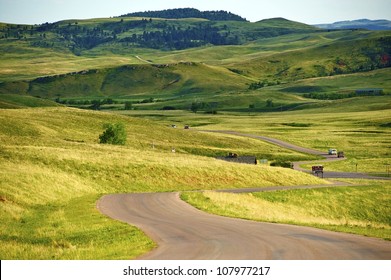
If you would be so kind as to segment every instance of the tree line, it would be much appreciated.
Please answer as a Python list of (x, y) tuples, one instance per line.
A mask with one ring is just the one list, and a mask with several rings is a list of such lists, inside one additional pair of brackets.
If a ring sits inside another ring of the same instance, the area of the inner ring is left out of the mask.
[(325, 100), (334, 100), (350, 98), (354, 97), (367, 96), (383, 96), (388, 94), (382, 91), (376, 93), (370, 92), (356, 93), (358, 92), (342, 93), (309, 93), (303, 94), (303, 97), (312, 99)]
[[(31, 46), (42, 47), (46, 47), (67, 46), (72, 52), (76, 53), (86, 49), (91, 49), (99, 45), (109, 43), (124, 43), (139, 47), (175, 50), (202, 46), (210, 44), (213, 45), (236, 45), (241, 43), (238, 35), (232, 34), (227, 25), (219, 26), (209, 22), (188, 23), (184, 24), (172, 23), (164, 21), (150, 19), (132, 20), (125, 20), (122, 18), (115, 22), (105, 22), (91, 27), (80, 25), (76, 22), (62, 23), (47, 23), (37, 26), (26, 28), (25, 26), (7, 30), (2, 38), (8, 38), (12, 36), (18, 39), (29, 39)], [(46, 36), (51, 33), (58, 34), (56, 39), (52, 36)], [(36, 38), (40, 40), (30, 40)]]
[(183, 49), (197, 47), (209, 44), (216, 45), (235, 45), (240, 44), (239, 36), (234, 36), (228, 31), (223, 32), (218, 28), (209, 24), (201, 24), (193, 27), (189, 27), (185, 29), (177, 28), (174, 26), (168, 28), (161, 31), (144, 31), (141, 35), (133, 34), (132, 36), (121, 39), (120, 42), (131, 43), (143, 47), (158, 49)]
[(200, 11), (196, 9), (192, 8), (180, 8), (176, 9), (170, 9), (158, 11), (151, 11), (131, 13), (125, 14), (120, 17), (139, 17), (162, 18), (173, 19), (186, 18), (202, 18), (215, 21), (247, 21), (246, 19), (230, 12), (224, 11), (223, 10), (217, 11)]

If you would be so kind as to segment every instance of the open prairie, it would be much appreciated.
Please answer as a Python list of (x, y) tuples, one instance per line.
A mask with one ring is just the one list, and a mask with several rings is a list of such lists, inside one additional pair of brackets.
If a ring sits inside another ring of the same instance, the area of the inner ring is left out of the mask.
[(390, 240), (390, 213), (389, 205), (391, 201), (390, 183), (386, 181), (370, 182), (360, 181), (350, 181), (358, 186), (319, 189), (266, 192), (243, 194), (237, 194), (209, 191), (201, 193), (183, 193), (181, 197), (199, 209), (215, 214), (238, 218), (269, 222), (302, 225), (381, 238)]
[[(248, 154), (260, 147), (267, 153), (274, 149), (282, 157), (304, 159), (302, 155), (251, 140), (227, 136), (211, 135), (175, 129), (144, 120), (75, 109), (59, 108), (38, 109), (0, 110), (1, 143), (0, 147), (1, 183), (1, 255), (3, 259), (121, 259), (134, 257), (154, 247), (154, 243), (139, 231), (124, 224), (109, 221), (95, 209), (96, 200), (103, 194), (130, 192), (165, 192), (170, 191), (254, 187), (281, 185), (297, 185), (326, 183), (319, 179), (296, 171), (279, 168), (239, 165), (217, 160), (206, 155), (225, 154), (234, 148)], [(102, 145), (97, 142), (105, 122), (123, 122), (128, 130), (127, 144), (123, 146)], [(175, 144), (177, 153), (172, 153), (171, 148)]]
[[(346, 160), (322, 163), (328, 171), (361, 172), (384, 177), (389, 176), (391, 160), (391, 69), (391, 31), (341, 30), (325, 30), (279, 18), (252, 23), (232, 20), (143, 18), (127, 16), (120, 18), (63, 21), (51, 24), (31, 25), (0, 24), (0, 208), (0, 259), (122, 259), (137, 258), (159, 245), (138, 228), (106, 217), (97, 210), (96, 202), (106, 194), (181, 192), (184, 199), (198, 208), (215, 214), (276, 223), (289, 223), (370, 236), (389, 240), (391, 235), (389, 180), (348, 181), (359, 185), (315, 190), (287, 190), (270, 193), (232, 194), (213, 191), (225, 189), (332, 185), (328, 181), (288, 168), (292, 162), (311, 161), (302, 165), (307, 169), (320, 162), (321, 158), (243, 136), (211, 133), (207, 130), (234, 131), (272, 137), (303, 147), (327, 152), (331, 147), (345, 152)], [(99, 136), (104, 132), (104, 125), (122, 123), (127, 134), (125, 145), (99, 144)], [(230, 153), (256, 157), (261, 164), (251, 165), (232, 163), (215, 159)]]

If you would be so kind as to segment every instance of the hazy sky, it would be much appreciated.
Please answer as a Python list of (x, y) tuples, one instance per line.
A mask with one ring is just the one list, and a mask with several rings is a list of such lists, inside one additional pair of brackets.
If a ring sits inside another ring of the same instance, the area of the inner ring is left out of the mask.
[(191, 7), (201, 10), (226, 10), (246, 18), (251, 21), (258, 21), (266, 18), (281, 17), (309, 24), (322, 23), (329, 23), (337, 21), (367, 18), (372, 19), (391, 19), (391, 0), (272, 0), (268, 1), (260, 0), (0, 0), (0, 22), (36, 24), (47, 22), (53, 22), (66, 19), (80, 19), (117, 16), (131, 12)]

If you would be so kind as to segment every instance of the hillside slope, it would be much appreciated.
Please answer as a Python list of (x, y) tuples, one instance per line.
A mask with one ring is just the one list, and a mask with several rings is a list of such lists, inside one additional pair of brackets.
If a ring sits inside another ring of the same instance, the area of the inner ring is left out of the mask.
[(76, 97), (83, 99), (84, 98), (114, 97), (118, 98), (129, 97), (138, 97), (142, 99), (146, 96), (152, 96), (155, 98), (172, 98), (172, 96), (179, 96), (191, 94), (198, 94), (202, 95), (223, 92), (237, 91), (244, 88), (249, 79), (235, 74), (222, 67), (214, 67), (199, 63), (190, 63), (161, 64), (129, 65), (113, 68), (90, 70), (54, 76), (43, 77), (28, 81), (21, 81), (5, 83), (0, 84), (0, 93), (7, 94), (25, 94), (50, 99)]
[(355, 31), (343, 34), (339, 33), (337, 38), (333, 38), (334, 33), (322, 35), (329, 38), (329, 42), (311, 47), (305, 47), (301, 49), (289, 50), (279, 52), (266, 56), (258, 57), (242, 62), (233, 63), (229, 66), (237, 69), (250, 76), (266, 79), (289, 81), (315, 77), (329, 76), (348, 73), (363, 72), (391, 66), (391, 37), (389, 33), (375, 33)]
[[(2, 25), (1, 31), (0, 48), (5, 54), (0, 64), (0, 94), (4, 94), (1, 107), (9, 108), (13, 106), (8, 94), (15, 94), (45, 98), (71, 104), (91, 105), (93, 100), (114, 99), (123, 105), (126, 101), (136, 104), (138, 109), (189, 109), (193, 103), (199, 103), (209, 111), (232, 109), (247, 110), (256, 103), (263, 103), (272, 98), (280, 108), (292, 109), (311, 101), (288, 94), (277, 96), (273, 94), (268, 97), (267, 88), (310, 78), (366, 72), (391, 66), (391, 35), (389, 31), (378, 32), (350, 30), (325, 32), (304, 24), (280, 18), (269, 19), (253, 23), (242, 21), (217, 21), (200, 18), (169, 19), (123, 17), (111, 19), (95, 19), (79, 21), (65, 21), (37, 26)], [(195, 38), (207, 31), (211, 37), (201, 41)], [(274, 110), (261, 105), (263, 111)], [(266, 88), (261, 94), (254, 89)], [(145, 45), (144, 41), (160, 47)], [(227, 42), (233, 38), (237, 42)], [(186, 45), (174, 47), (178, 43)]]
[[(78, 20), (70, 20), (53, 23), (46, 23), (38, 26), (5, 24), (0, 28), (0, 43), (5, 44), (17, 41), (27, 41), (31, 47), (35, 47), (66, 51), (69, 51), (77, 55), (81, 55), (83, 51), (92, 49), (99, 46), (119, 43), (136, 47), (166, 50), (175, 50), (210, 45), (239, 45), (256, 39), (279, 36), (285, 34), (311, 32), (319, 30), (315, 27), (282, 19), (274, 19), (270, 21), (262, 21), (255, 23), (245, 21), (223, 19), (225, 14), (235, 19), (239, 18), (224, 12), (214, 13), (210, 20), (202, 18), (189, 18), (171, 19), (133, 16), (127, 17), (104, 19)], [(221, 14), (223, 18), (219, 19)]]
[[(129, 225), (111, 221), (96, 211), (96, 202), (102, 194), (130, 192), (157, 192), (201, 189), (234, 188), (257, 186), (317, 184), (324, 182), (315, 177), (287, 169), (235, 164), (195, 155), (210, 150), (229, 150), (236, 147), (247, 151), (251, 146), (262, 147), (259, 142), (207, 135), (190, 131), (172, 129), (143, 120), (89, 111), (66, 108), (37, 108), (17, 110), (0, 109), (0, 259), (124, 259), (133, 258), (153, 248), (155, 244), (142, 233)], [(123, 122), (128, 132), (127, 142), (126, 146), (98, 145), (98, 137), (103, 131), (102, 124), (107, 123)], [(178, 148), (176, 153), (170, 152), (173, 144)], [(269, 150), (270, 145), (266, 144), (265, 149)]]

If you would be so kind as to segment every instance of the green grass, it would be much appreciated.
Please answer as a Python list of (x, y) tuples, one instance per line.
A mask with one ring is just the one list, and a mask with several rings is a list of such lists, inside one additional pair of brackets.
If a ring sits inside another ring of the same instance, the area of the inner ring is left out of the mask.
[(190, 105), (196, 95), (201, 99), (210, 99), (210, 93), (218, 94), (237, 91), (243, 88), (248, 80), (231, 72), (224, 68), (193, 63), (177, 63), (179, 64), (157, 66), (149, 65), (142, 65), (124, 66), (99, 70), (93, 70), (77, 73), (72, 73), (65, 75), (36, 79), (32, 81), (17, 81), (0, 84), (0, 93), (11, 93), (26, 94), (54, 100), (54, 98), (84, 100), (103, 99), (107, 97), (131, 100), (132, 102), (141, 101), (150, 97), (164, 101), (151, 105), (160, 109), (167, 104), (177, 106), (177, 102), (182, 107)]
[[(320, 184), (325, 182), (314, 177), (288, 169), (234, 164), (216, 160), (214, 156), (223, 156), (231, 152), (276, 161), (317, 160), (312, 156), (301, 154), (253, 139), (235, 136), (198, 132), (199, 129), (233, 130), (278, 138), (302, 146), (326, 151), (330, 148), (342, 149), (349, 160), (326, 164), (327, 170), (351, 171), (358, 163), (358, 171), (379, 174), (390, 161), (391, 96), (354, 98), (334, 101), (305, 99), (301, 94), (309, 90), (331, 93), (349, 92), (357, 88), (380, 87), (389, 92), (389, 68), (346, 75), (350, 73), (379, 67), (379, 55), (390, 52), (383, 38), (389, 38), (391, 32), (348, 31), (322, 32), (300, 24), (274, 19), (251, 24), (230, 23), (231, 32), (237, 32), (246, 43), (238, 46), (209, 46), (177, 51), (144, 49), (116, 42), (78, 51), (76, 56), (54, 33), (47, 32), (45, 41), (53, 44), (45, 47), (32, 47), (30, 43), (41, 40), (36, 33), (19, 40), (9, 38), (0, 40), (0, 108), (11, 108), (55, 106), (53, 102), (31, 96), (79, 100), (113, 98), (120, 102), (133, 101), (135, 110), (124, 111), (121, 104), (113, 105), (116, 115), (112, 114), (59, 107), (0, 111), (0, 259), (132, 259), (156, 246), (140, 231), (122, 223), (112, 221), (97, 212), (95, 202), (100, 196), (109, 193), (204, 190), (282, 185)], [(379, 182), (367, 188), (350, 188), (291, 193), (289, 200), (281, 202), (277, 196), (287, 193), (275, 193), (268, 197), (228, 195), (229, 205), (220, 205), (227, 212), (246, 211), (243, 201), (251, 202), (255, 214), (261, 209), (260, 202), (293, 220), (303, 218), (304, 223), (343, 231), (352, 227), (356, 233), (389, 238), (389, 190), (386, 184)], [(126, 146), (98, 145), (98, 137), (103, 131), (103, 123), (123, 122), (128, 133)], [(216, 104), (217, 115), (200, 113), (194, 114), (187, 111), (193, 101)], [(90, 28), (120, 21), (116, 18), (79, 21), (79, 26)], [(247, 90), (250, 84), (265, 79), (280, 83), (257, 90)], [(327, 197), (339, 211), (316, 207), (310, 203), (328, 201)], [(258, 37), (271, 34), (269, 29), (295, 33), (271, 38)], [(171, 21), (182, 28), (197, 22), (193, 20)], [(170, 128), (171, 124), (191, 126), (190, 130)], [(368, 213), (361, 215), (357, 206), (368, 205)], [(173, 106), (182, 110), (162, 111), (163, 106)], [(154, 98), (156, 102), (137, 104), (141, 100)], [(208, 200), (200, 194), (191, 194), (201, 201)], [(59, 26), (66, 26), (74, 21), (63, 21)], [(119, 39), (132, 34), (118, 34)], [(266, 106), (271, 98), (274, 106)]]
[[(239, 70), (245, 73), (249, 76), (258, 77), (258, 80), (269, 79), (277, 79), (283, 81), (292, 81), (309, 78), (367, 71), (388, 65), (382, 63), (379, 56), (374, 56), (373, 52), (375, 49), (384, 54), (389, 52), (389, 44), (385, 41), (383, 36), (389, 38), (386, 32), (366, 32), (356, 31), (346, 32), (347, 31), (332, 35), (342, 36), (341, 37), (331, 38), (326, 34), (322, 34), (316, 39), (307, 41), (308, 45), (297, 49), (291, 49), (279, 50), (266, 56), (259, 56), (247, 61), (237, 61), (226, 65)], [(326, 36), (329, 40), (325, 41)]]
[[(6, 201), (1, 203), (2, 214), (1, 259), (57, 259), (82, 260), (91, 259), (95, 260), (102, 259), (131, 259), (154, 248), (155, 244), (139, 230), (124, 223), (120, 223), (109, 218), (102, 216), (94, 206), (100, 195), (87, 195), (74, 198), (64, 202), (53, 202), (39, 205), (25, 205), (26, 210), (20, 211), (15, 218), (15, 205), (10, 206), (11, 202)], [(13, 216), (6, 215), (13, 211)]]
[[(238, 46), (208, 46), (177, 51), (165, 51), (127, 46), (119, 42), (98, 46), (90, 50), (85, 50), (78, 57), (68, 50), (53, 48), (41, 48), (29, 46), (29, 40), (0, 40), (0, 49), (5, 53), (0, 65), (0, 81), (6, 82), (28, 80), (44, 76), (49, 76), (77, 72), (90, 69), (98, 69), (115, 68), (125, 65), (146, 64), (137, 58), (137, 56), (157, 64), (175, 64), (181, 61), (204, 63), (211, 67), (218, 66), (236, 71), (236, 75), (225, 73), (225, 78), (213, 82), (219, 87), (227, 88), (226, 82), (232, 79), (241, 80), (240, 87), (244, 91), (249, 87), (245, 83), (267, 79), (289, 81), (333, 74), (334, 68), (338, 68), (342, 74), (357, 71), (367, 71), (373, 68), (358, 68), (374, 64), (374, 68), (381, 67), (375, 65), (379, 61), (372, 61), (375, 54), (381, 55), (388, 52), (384, 43), (381, 38), (389, 38), (389, 32), (348, 31), (324, 32), (312, 30), (313, 33), (300, 33), (260, 39), (256, 36), (254, 40)], [(280, 20), (275, 22), (271, 21), (250, 24), (246, 23), (231, 23), (237, 25), (244, 25), (248, 27), (239, 26), (238, 29), (251, 33), (263, 32), (263, 28), (257, 26), (266, 26), (285, 22)], [(211, 81), (202, 82), (208, 75), (202, 75), (202, 70), (189, 72), (196, 77), (201, 76), (201, 80), (194, 80), (198, 87)], [(97, 24), (98, 21), (87, 21), (80, 25)], [(209, 89), (201, 90), (197, 92), (210, 93)], [(345, 62), (339, 66), (336, 60)], [(75, 96), (71, 90), (67, 94)], [(231, 88), (237, 91), (237, 86)], [(302, 25), (298, 28), (306, 29)], [(153, 87), (148, 92), (154, 91)], [(114, 90), (111, 94), (117, 94)]]
[[(10, 81), (32, 79), (37, 77), (75, 72), (90, 69), (100, 69), (127, 64), (137, 64), (144, 63), (135, 57), (140, 56), (155, 63), (177, 63), (182, 52), (176, 52), (139, 48), (119, 41), (124, 38), (130, 37), (134, 34), (142, 34), (145, 30), (142, 26), (117, 34), (117, 39), (109, 43), (100, 44), (91, 49), (79, 49), (76, 56), (72, 51), (72, 46), (78, 45), (70, 39), (53, 32), (53, 30), (39, 31), (37, 26), (4, 25), (0, 31), (1, 38), (0, 43), (0, 50), (3, 54), (0, 66), (0, 81)], [(271, 20), (257, 23), (223, 22), (214, 22), (210, 23), (222, 28), (228, 25), (231, 32), (237, 34), (245, 42), (259, 35), (263, 36), (273, 29), (272, 36), (280, 34), (282, 28), (286, 32), (291, 33), (316, 31), (317, 29), (307, 25), (283, 20)], [(55, 23), (57, 29), (66, 28), (72, 29), (79, 28), (80, 36), (87, 36), (82, 28), (94, 29), (99, 28), (110, 34), (119, 27), (120, 23), (118, 17), (108, 19), (100, 19), (78, 20), (71, 20)], [(175, 20), (153, 19), (153, 23), (147, 26), (147, 32), (161, 30), (158, 24), (165, 23), (184, 30), (206, 20), (200, 19), (187, 19)], [(205, 59), (200, 60), (188, 53), (185, 61), (205, 61)], [(142, 18), (122, 18), (125, 24), (130, 21), (139, 20)], [(15, 38), (18, 33), (24, 35), (19, 39)], [(7, 34), (6, 29), (9, 29), (11, 34)], [(173, 53), (175, 57), (170, 57)]]
[(140, 61), (134, 57), (124, 56), (119, 56), (112, 53), (102, 57), (86, 57), (76, 56), (69, 51), (32, 47), (26, 41), (19, 41), (15, 42), (0, 42), (0, 51), (3, 55), (0, 64), (0, 81), (13, 81), (28, 80), (44, 76), (49, 76), (81, 71), (88, 69), (98, 69), (128, 64), (136, 64)]
[[(255, 187), (279, 185), (321, 184), (325, 182), (314, 177), (288, 169), (227, 163), (198, 154), (211, 154), (236, 147), (244, 152), (255, 150), (257, 146), (262, 147), (259, 141), (206, 134), (163, 126), (150, 121), (95, 112), (66, 108), (37, 108), (29, 109), (0, 110), (0, 222), (1, 226), (0, 243), (0, 259), (122, 259), (133, 258), (152, 249), (156, 245), (141, 232), (125, 224), (112, 221), (97, 212), (95, 202), (101, 195), (111, 193), (123, 193)], [(103, 124), (109, 122), (123, 122), (128, 133), (126, 146), (117, 146), (98, 144), (98, 137), (103, 131)], [(174, 143), (178, 148), (175, 154), (170, 151)]]
[(361, 186), (303, 190), (295, 190), (241, 194), (220, 193), (211, 191), (199, 193), (182, 193), (181, 198), (201, 210), (220, 215), (266, 222), (291, 224), (315, 227), (330, 230), (358, 234), (391, 240), (391, 211), (389, 206), (391, 202), (391, 188), (388, 181), (373, 181)]
[[(224, 130), (232, 130), (277, 138), (297, 145), (327, 152), (329, 148), (335, 148), (345, 152), (348, 161), (332, 162), (325, 164), (328, 170), (355, 171), (355, 164), (358, 163), (358, 171), (377, 174), (385, 172), (385, 164), (390, 164), (390, 157), (389, 150), (391, 135), (389, 127), (391, 120), (390, 109), (380, 109), (389, 101), (389, 97), (369, 97), (367, 98), (359, 98), (354, 102), (338, 103), (333, 110), (333, 104), (325, 110), (321, 108), (307, 110), (280, 112), (264, 114), (252, 113), (223, 113), (215, 115), (197, 114), (180, 111), (172, 112), (162, 115), (155, 112), (147, 112), (129, 111), (128, 114), (152, 119), (165, 123), (169, 123), (177, 120), (189, 124), (197, 129)], [(369, 106), (373, 106), (374, 110), (368, 110)], [(371, 104), (372, 98), (377, 101)], [(300, 125), (288, 125), (296, 123)]]
[(1, 94), (0, 97), (0, 108), (7, 109), (18, 109), (22, 108), (41, 107), (55, 107), (60, 106), (60, 105), (52, 101), (45, 99), (36, 98), (31, 96), (27, 96), (11, 94)]
[[(303, 93), (318, 92), (330, 94), (337, 93), (350, 93), (359, 88), (376, 87), (383, 88), (386, 93), (390, 93), (391, 87), (385, 82), (390, 74), (389, 68), (369, 72), (304, 79), (297, 81), (287, 82), (253, 91), (247, 90), (250, 84), (262, 78), (263, 73), (272, 73), (261, 67), (258, 74), (250, 75), (245, 68), (241, 68), (234, 65), (219, 65), (196, 63), (183, 63), (165, 64), (163, 59), (161, 66), (143, 65), (122, 66), (111, 68), (107, 65), (77, 63), (80, 68), (71, 69), (78, 71), (96, 66), (95, 70), (64, 74), (59, 76), (36, 79), (31, 81), (21, 80), (10, 81), (0, 84), (0, 93), (7, 94), (20, 94), (38, 96), (43, 98), (79, 101), (112, 98), (122, 104), (127, 101), (134, 102), (134, 108), (142, 110), (161, 109), (168, 106), (178, 109), (189, 109), (192, 102), (213, 103), (217, 111), (254, 112), (263, 112), (312, 109), (316, 110), (320, 108), (325, 112), (356, 111), (387, 109), (391, 108), (390, 96), (352, 98), (334, 101), (307, 99), (302, 96)], [(238, 46), (238, 55), (248, 47), (256, 57), (263, 56), (250, 47)], [(219, 50), (213, 47), (202, 49), (207, 52), (225, 53), (223, 49)], [(188, 53), (202, 51), (199, 49), (183, 51), (184, 60), (186, 56), (193, 57)], [(137, 103), (153, 97), (154, 102), (142, 104)], [(268, 108), (266, 100), (273, 100), (273, 106)], [(281, 79), (274, 77), (265, 77), (272, 82)], [(14, 70), (21, 73), (29, 72), (31, 68), (24, 70)], [(12, 69), (6, 62), (2, 62), (7, 70)], [(265, 59), (273, 59), (267, 55), (268, 51), (264, 51)], [(9, 108), (8, 104), (0, 104), (4, 108)], [(115, 64), (115, 59), (107, 58)], [(117, 108), (123, 108), (123, 105), (118, 105)], [(244, 61), (242, 67), (248, 64)], [(305, 55), (303, 48), (300, 52)], [(273, 67), (280, 67), (269, 63)]]

